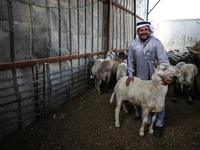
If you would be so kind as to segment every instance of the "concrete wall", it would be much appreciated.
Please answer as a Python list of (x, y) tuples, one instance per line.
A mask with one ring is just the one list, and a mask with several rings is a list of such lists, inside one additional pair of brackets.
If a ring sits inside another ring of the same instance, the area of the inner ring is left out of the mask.
[(183, 51), (186, 50), (186, 46), (193, 47), (195, 44), (195, 42), (200, 40), (200, 24), (198, 23), (196, 23), (200, 21), (200, 17), (199, 19), (193, 19), (167, 20), (156, 20), (152, 21), (152, 23), (156, 29), (155, 34), (162, 42), (165, 47), (166, 50), (175, 50), (175, 49)]

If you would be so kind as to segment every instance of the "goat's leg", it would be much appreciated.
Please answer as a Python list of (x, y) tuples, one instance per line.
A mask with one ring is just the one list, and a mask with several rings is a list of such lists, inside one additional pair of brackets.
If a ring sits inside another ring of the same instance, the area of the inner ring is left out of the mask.
[(154, 133), (153, 126), (154, 123), (156, 118), (156, 112), (151, 112), (152, 116), (151, 121), (151, 123), (149, 127), (149, 134), (153, 134)]
[(101, 82), (98, 78), (97, 86), (97, 90), (100, 94), (101, 92)]
[(107, 75), (106, 78), (106, 94), (108, 94), (108, 90), (109, 84), (111, 77), (111, 70), (110, 70)]
[(122, 107), (126, 114), (127, 112), (128, 114), (128, 110), (125, 103), (122, 101)]
[(191, 104), (193, 104), (192, 95), (192, 89), (193, 88), (189, 87), (189, 92), (188, 96), (189, 100), (189, 104), (193, 105)]
[(95, 81), (95, 88), (98, 93), (99, 91), (99, 79), (96, 78)]
[(174, 97), (173, 102), (176, 103), (177, 103), (177, 96), (180, 92), (180, 84), (178, 83), (176, 83), (176, 87), (174, 91)]
[(177, 90), (177, 77), (172, 78), (174, 79), (174, 89), (173, 93), (175, 94)]
[(119, 114), (121, 106), (121, 100), (116, 100), (117, 102), (116, 103), (115, 116), (115, 125), (116, 127), (120, 127), (119, 118)]
[(105, 82), (101, 80), (100, 85), (99, 83), (99, 88), (100, 92), (99, 90), (100, 94), (102, 94), (104, 93), (104, 90)]
[(143, 110), (143, 115), (142, 124), (140, 128), (139, 133), (140, 136), (144, 136), (144, 128), (147, 122), (147, 118), (149, 111), (147, 110)]

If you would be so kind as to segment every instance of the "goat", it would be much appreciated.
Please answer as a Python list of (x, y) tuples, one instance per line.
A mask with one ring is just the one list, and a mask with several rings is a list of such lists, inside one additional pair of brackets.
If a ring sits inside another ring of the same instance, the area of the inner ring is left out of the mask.
[[(126, 100), (128, 100), (134, 107), (139, 106), (141, 106), (143, 111), (143, 117), (142, 124), (140, 128), (139, 133), (140, 136), (144, 136), (144, 128), (147, 122), (147, 117), (150, 111), (151, 113), (152, 111), (152, 116), (151, 123), (149, 129), (149, 134), (153, 134), (154, 130), (153, 129), (153, 125), (156, 117), (156, 113), (162, 111), (164, 105), (165, 97), (167, 93), (168, 89), (168, 85), (162, 85), (162, 78), (166, 79), (170, 78), (174, 76), (180, 76), (180, 72), (175, 66), (164, 64), (160, 64), (156, 69), (153, 75), (152, 76), (152, 80), (142, 80), (138, 77), (134, 77), (134, 81), (130, 83), (128, 87), (125, 84), (128, 77), (126, 76), (119, 80), (115, 86), (113, 94), (111, 96), (110, 103), (112, 103), (114, 99), (115, 95), (116, 96), (116, 100), (115, 119), (115, 125), (116, 127), (120, 127), (119, 118), (119, 114), (121, 106), (121, 103)], [(123, 105), (122, 105), (124, 112), (128, 112), (127, 108)]]
[(127, 64), (123, 62), (122, 64), (121, 62), (118, 66), (116, 76), (116, 80), (119, 81), (122, 77), (127, 76), (128, 72), (127, 68)]
[[(176, 91), (177, 85), (177, 77), (173, 77), (174, 88), (174, 92), (173, 90), (174, 94), (178, 91)], [(179, 69), (180, 70), (182, 66), (186, 64), (186, 62), (180, 62), (176, 64), (175, 67)], [(173, 102), (176, 103), (176, 100), (174, 98)]]
[(183, 52), (178, 52), (174, 53), (170, 52), (167, 52), (167, 55), (170, 62), (170, 64), (175, 66), (178, 62), (185, 61), (190, 54), (188, 51), (181, 51)]
[(180, 62), (176, 64), (175, 67), (179, 69), (180, 70), (182, 66), (186, 64), (186, 62)]
[[(97, 59), (93, 65), (92, 70), (92, 76), (94, 80), (95, 85), (95, 89), (100, 93), (101, 93), (100, 86), (100, 80), (97, 79), (95, 75), (96, 74), (98, 69), (100, 68), (101, 64), (104, 60), (105, 59)], [(113, 59), (113, 58), (115, 54), (115, 53), (111, 51), (107, 51), (106, 56), (106, 60)]]
[(177, 101), (177, 96), (179, 92), (180, 94), (180, 90), (183, 91), (183, 87), (186, 87), (187, 89), (189, 100), (189, 104), (193, 104), (192, 97), (193, 95), (194, 97), (194, 85), (196, 77), (198, 73), (198, 69), (196, 65), (194, 64), (186, 64), (182, 66), (180, 70), (181, 74), (182, 75), (178, 78), (177, 79), (176, 84), (179, 85), (175, 87), (176, 92), (175, 90), (174, 94), (175, 92), (175, 97), (173, 101), (175, 104)]
[(196, 91), (198, 91), (198, 95), (197, 93), (198, 99), (200, 99), (200, 72), (199, 72), (196, 78), (196, 87), (197, 87)]
[[(111, 60), (113, 59), (108, 60), (104, 60), (101, 64), (99, 69), (97, 70), (96, 77), (100, 80), (101, 80), (105, 83), (106, 87), (106, 93), (108, 93), (108, 88), (111, 77), (111, 75), (116, 75), (118, 65), (124, 61), (127, 57), (126, 53), (122, 52), (120, 52), (118, 58)], [(101, 89), (102, 93), (104, 92)]]

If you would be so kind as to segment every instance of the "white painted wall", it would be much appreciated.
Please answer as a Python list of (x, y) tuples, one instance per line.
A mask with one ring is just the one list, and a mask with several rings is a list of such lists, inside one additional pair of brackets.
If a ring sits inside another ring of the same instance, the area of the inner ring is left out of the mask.
[(200, 41), (200, 18), (198, 19), (189, 19), (171, 20), (155, 20), (151, 21), (155, 28), (156, 28), (155, 33), (155, 34), (162, 42), (166, 50), (175, 50), (175, 49), (183, 51), (186, 50), (186, 46), (194, 47), (196, 41)]

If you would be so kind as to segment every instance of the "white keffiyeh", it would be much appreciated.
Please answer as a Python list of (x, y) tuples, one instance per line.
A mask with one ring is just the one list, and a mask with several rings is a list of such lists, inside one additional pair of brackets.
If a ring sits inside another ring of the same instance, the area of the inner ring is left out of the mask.
[(155, 30), (154, 26), (149, 22), (145, 21), (142, 21), (138, 23), (142, 23), (136, 26), (136, 33), (138, 36), (138, 29), (147, 25), (150, 27), (151, 32), (150, 36), (154, 36), (155, 38), (155, 35), (153, 34)]

